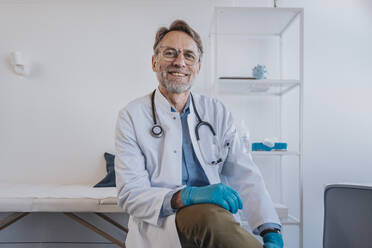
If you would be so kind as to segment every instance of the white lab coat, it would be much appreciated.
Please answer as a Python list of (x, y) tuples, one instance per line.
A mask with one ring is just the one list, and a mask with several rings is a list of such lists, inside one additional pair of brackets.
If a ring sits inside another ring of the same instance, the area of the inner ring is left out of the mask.
[[(182, 128), (179, 113), (171, 111), (171, 106), (157, 88), (155, 95), (155, 104), (158, 123), (160, 123), (164, 131), (163, 138), (154, 138), (150, 133), (153, 123), (151, 104), (151, 94), (133, 101), (120, 111), (118, 118), (116, 130), (116, 155), (115, 160), (116, 182), (118, 193), (118, 203), (130, 216), (128, 225), (129, 231), (125, 244), (130, 248), (139, 247), (145, 248), (150, 247), (174, 248), (181, 247), (178, 237), (174, 214), (167, 217), (159, 217), (164, 198), (167, 193), (173, 190), (182, 188)], [(190, 102), (190, 113), (187, 118), (191, 138), (196, 155), (210, 183), (214, 184), (222, 182), (233, 188), (240, 194), (244, 206), (242, 211), (253, 230), (263, 223), (280, 223), (269, 194), (266, 189), (261, 175), (250, 154), (243, 151), (231, 114), (222, 103), (215, 99), (193, 93), (196, 107), (202, 120), (207, 121), (214, 127), (218, 140), (222, 147), (224, 162), (216, 166), (210, 166), (203, 161), (196, 139), (195, 128), (198, 121)], [(208, 154), (211, 133), (204, 125), (200, 130), (201, 149), (205, 149), (204, 154)]]

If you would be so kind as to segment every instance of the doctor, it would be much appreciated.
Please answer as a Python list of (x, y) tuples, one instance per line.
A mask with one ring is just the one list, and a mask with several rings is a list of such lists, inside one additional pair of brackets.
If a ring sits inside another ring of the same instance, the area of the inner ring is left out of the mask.
[(264, 248), (283, 248), (283, 242), (280, 232), (281, 226), (270, 197), (266, 189), (261, 175), (250, 154), (244, 151), (230, 112), (218, 100), (189, 92), (200, 70), (203, 51), (202, 43), (198, 34), (183, 21), (178, 20), (173, 22), (169, 28), (161, 27), (156, 35), (152, 60), (152, 68), (159, 82), (158, 88), (151, 93), (133, 101), (120, 111), (117, 122), (115, 143), (116, 147), (115, 169), (118, 194), (118, 203), (130, 216), (126, 244), (129, 248), (136, 247), (174, 248), (181, 247), (200, 247), (257, 248), (262, 246), (254, 236), (243, 229), (239, 223), (239, 213), (246, 217), (254, 234), (263, 236)]

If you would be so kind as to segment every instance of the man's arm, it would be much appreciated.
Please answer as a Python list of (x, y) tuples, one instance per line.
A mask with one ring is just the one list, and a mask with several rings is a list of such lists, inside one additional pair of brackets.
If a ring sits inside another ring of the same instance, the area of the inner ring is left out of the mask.
[(126, 213), (143, 221), (155, 225), (160, 225), (160, 212), (165, 196), (172, 190), (165, 188), (152, 186), (150, 181), (148, 172), (145, 165), (145, 158), (142, 151), (137, 142), (135, 133), (133, 119), (125, 108), (119, 114), (117, 122), (116, 131), (115, 144), (116, 150), (115, 163), (116, 185), (118, 193), (118, 204)]
[(273, 203), (264, 183), (262, 176), (257, 166), (254, 162), (250, 153), (243, 151), (244, 146), (241, 142), (239, 137), (230, 112), (223, 106), (225, 117), (222, 130), (224, 130), (223, 140), (223, 144), (228, 143), (230, 144), (227, 157), (224, 163), (221, 173), (221, 180), (237, 191), (243, 200), (244, 207), (243, 212), (254, 232), (259, 226), (265, 223), (271, 223), (280, 224), (280, 222), (274, 207)]

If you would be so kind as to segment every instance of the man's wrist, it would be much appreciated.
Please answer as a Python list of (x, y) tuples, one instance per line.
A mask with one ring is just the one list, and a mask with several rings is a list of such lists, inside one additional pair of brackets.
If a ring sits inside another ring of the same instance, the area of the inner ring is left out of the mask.
[(184, 206), (181, 200), (181, 190), (180, 190), (173, 194), (173, 195), (171, 199), (171, 207), (174, 209), (178, 209), (184, 207)]
[(279, 233), (281, 233), (280, 229), (274, 228), (270, 228), (263, 230), (260, 234), (261, 238), (262, 237), (266, 234), (272, 232), (281, 234)]

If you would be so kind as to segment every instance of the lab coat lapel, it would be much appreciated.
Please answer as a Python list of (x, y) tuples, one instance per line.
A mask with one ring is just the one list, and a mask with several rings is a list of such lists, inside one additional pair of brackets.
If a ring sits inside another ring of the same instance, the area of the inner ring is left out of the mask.
[(179, 113), (175, 112), (171, 112), (171, 106), (165, 97), (160, 93), (159, 89), (157, 89), (155, 95), (155, 104), (158, 121), (163, 128), (164, 134), (160, 139), (164, 139), (164, 142), (162, 144), (163, 149), (160, 150), (161, 155), (159, 160), (157, 161), (158, 165), (157, 167), (161, 168), (158, 175), (160, 181), (167, 185), (176, 185), (176, 187), (180, 187), (182, 184), (182, 126), (180, 118)]

